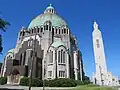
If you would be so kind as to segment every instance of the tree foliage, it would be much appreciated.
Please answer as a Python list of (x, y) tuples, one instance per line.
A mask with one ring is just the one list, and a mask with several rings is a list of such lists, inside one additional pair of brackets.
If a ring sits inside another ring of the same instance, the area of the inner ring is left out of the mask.
[(5, 20), (1, 18), (0, 19), (0, 29), (4, 31), (5, 32), (8, 25), (10, 25), (10, 23)]
[(83, 80), (84, 84), (90, 84), (90, 78), (88, 76), (84, 76)]
[[(0, 29), (5, 32), (8, 25), (10, 25), (10, 23), (5, 20), (1, 18), (0, 19)], [(0, 53), (1, 53), (3, 49), (2, 42), (2, 35), (0, 33)]]

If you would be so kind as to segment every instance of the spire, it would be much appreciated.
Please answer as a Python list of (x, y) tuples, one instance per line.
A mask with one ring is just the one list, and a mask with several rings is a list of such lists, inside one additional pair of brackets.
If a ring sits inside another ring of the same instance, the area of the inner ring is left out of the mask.
[(94, 30), (98, 30), (98, 25), (95, 20), (93, 25), (94, 29)]
[(53, 6), (51, 5), (53, 4), (49, 4), (49, 5), (44, 12), (45, 13), (55, 13), (56, 12)]

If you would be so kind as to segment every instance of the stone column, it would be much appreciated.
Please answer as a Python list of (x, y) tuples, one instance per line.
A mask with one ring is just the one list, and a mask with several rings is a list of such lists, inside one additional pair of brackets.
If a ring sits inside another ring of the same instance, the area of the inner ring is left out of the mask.
[(69, 70), (70, 72), (69, 67), (69, 54), (67, 50), (67, 52), (66, 55), (67, 53), (66, 57), (67, 61), (66, 59), (66, 64), (67, 68), (66, 66), (67, 70), (67, 78), (69, 78), (70, 77), (69, 72), (70, 74)]
[(7, 84), (11, 84), (11, 76), (7, 76)]
[(77, 59), (78, 61), (77, 56), (77, 51), (74, 51), (74, 70), (75, 80), (78, 80), (78, 64)]
[(53, 79), (57, 78), (56, 77), (56, 64), (55, 55), (55, 51), (53, 51)]

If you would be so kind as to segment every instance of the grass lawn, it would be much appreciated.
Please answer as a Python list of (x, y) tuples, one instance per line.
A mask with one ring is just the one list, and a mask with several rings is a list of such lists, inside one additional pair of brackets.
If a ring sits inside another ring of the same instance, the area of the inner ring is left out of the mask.
[(110, 87), (103, 87), (92, 85), (84, 85), (82, 86), (78, 86), (73, 90), (116, 90), (118, 89), (114, 89)]

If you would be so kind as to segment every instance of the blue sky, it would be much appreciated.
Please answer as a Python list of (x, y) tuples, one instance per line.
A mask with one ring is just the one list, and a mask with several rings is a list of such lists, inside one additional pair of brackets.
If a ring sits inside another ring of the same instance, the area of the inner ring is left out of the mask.
[(15, 47), (16, 42), (17, 38), (17, 35), (21, 28), (23, 26), (27, 27), (32, 19), (44, 11), (47, 6), (51, 3), (55, 8), (58, 14), (64, 18), (68, 24), (71, 30), (71, 32), (77, 36), (79, 43), (79, 47), (82, 52), (85, 71), (86, 75), (91, 76), (92, 76), (92, 71), (93, 73), (95, 71), (94, 60), (92, 41), (93, 21), (96, 20), (99, 25), (101, 31), (102, 31), (104, 42), (105, 51), (108, 69), (108, 71), (112, 71), (113, 75), (118, 76), (120, 77), (120, 71), (119, 73), (120, 67), (120, 9), (120, 0), (71, 0), (1, 0), (0, 3), (0, 17), (2, 17), (9, 21), (12, 25), (8, 27), (7, 32), (3, 33), (4, 32), (0, 32), (1, 33), (3, 34), (3, 47), (4, 45), (3, 55), (0, 55), (0, 61), (3, 61), (3, 59), (8, 50)]

